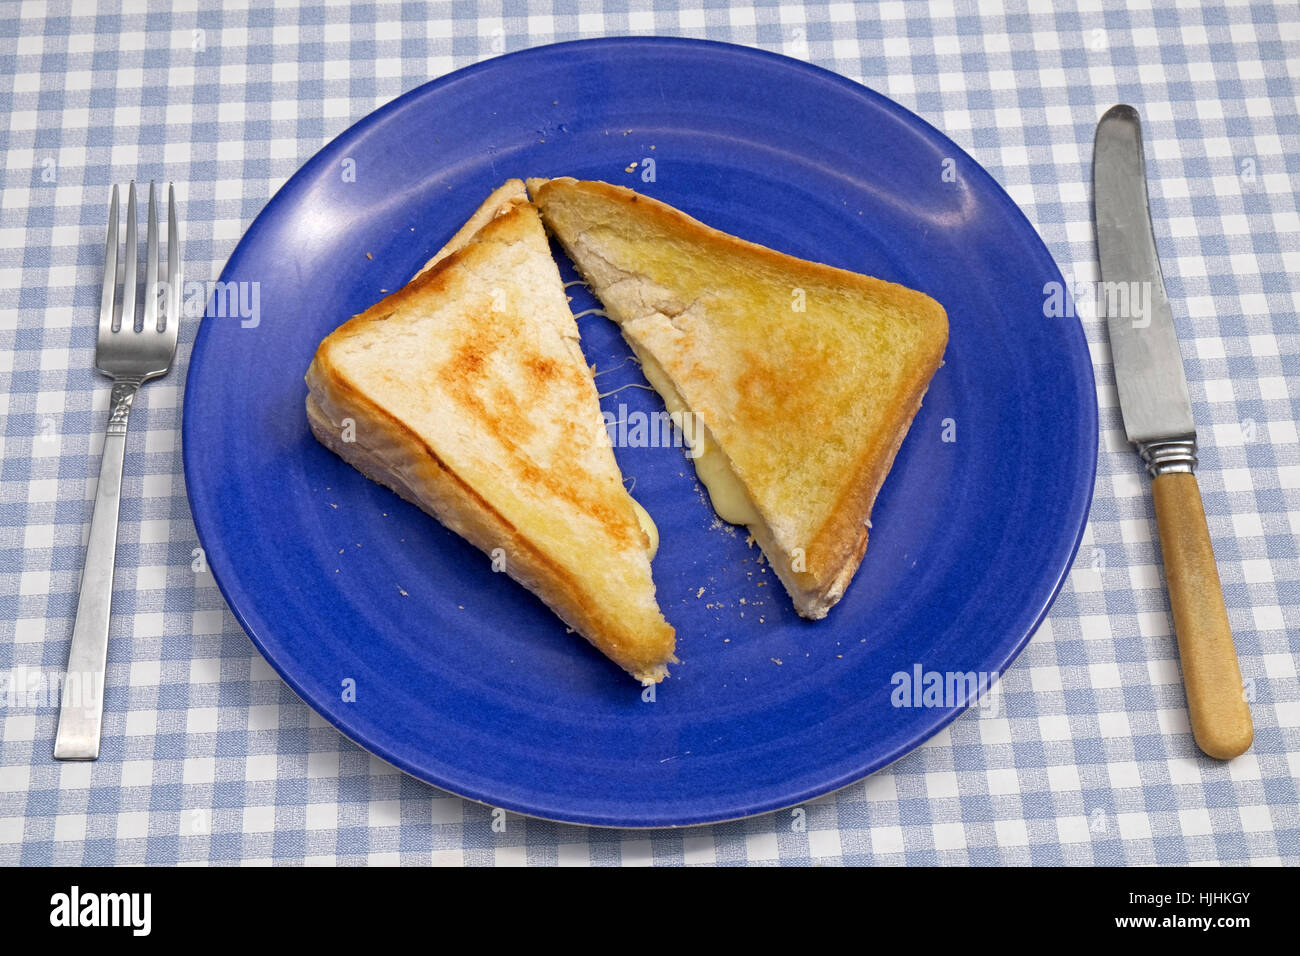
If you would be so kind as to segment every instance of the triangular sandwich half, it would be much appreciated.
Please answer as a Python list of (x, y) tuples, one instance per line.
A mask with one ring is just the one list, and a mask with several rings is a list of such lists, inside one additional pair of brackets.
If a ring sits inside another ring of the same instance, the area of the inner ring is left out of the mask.
[(945, 310), (930, 297), (902, 286), (788, 256), (710, 228), (669, 205), (611, 184), (567, 179), (529, 180), (530, 191), (549, 230), (557, 237), (640, 359), (647, 380), (662, 396), (669, 411), (683, 416), (697, 471), (722, 519), (748, 527), (804, 617), (819, 619), (840, 599), (864, 556), (872, 505), (944, 352), (948, 334)]
[(653, 526), (625, 489), (601, 415), (593, 377), (579, 346), (579, 333), (536, 210), (517, 179), (496, 191), (453, 241), (412, 282), (338, 328), (322, 342), (307, 373), (309, 424), (319, 440), (369, 477), (389, 487), (504, 564), (504, 570), (546, 602), (571, 627), (639, 680), (660, 681), (674, 660), (674, 631), (658, 610), (651, 573)]

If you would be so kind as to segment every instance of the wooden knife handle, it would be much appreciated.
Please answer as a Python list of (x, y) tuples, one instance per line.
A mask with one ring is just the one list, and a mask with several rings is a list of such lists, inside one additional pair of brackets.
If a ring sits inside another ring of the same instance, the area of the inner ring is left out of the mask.
[(1210, 757), (1226, 760), (1244, 753), (1252, 743), (1253, 728), (1197, 481), (1191, 472), (1163, 473), (1154, 478), (1152, 489), (1165, 570), (1193, 733), (1198, 746)]

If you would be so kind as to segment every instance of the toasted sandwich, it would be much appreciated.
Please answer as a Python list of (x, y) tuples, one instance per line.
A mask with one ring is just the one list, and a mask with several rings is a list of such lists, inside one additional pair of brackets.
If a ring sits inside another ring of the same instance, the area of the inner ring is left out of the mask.
[(634, 677), (647, 683), (662, 680), (674, 658), (675, 635), (658, 608), (650, 567), (658, 536), (644, 511), (626, 492), (601, 415), (597, 392), (543, 227), (520, 181), (514, 180), (494, 192), (467, 224), (409, 284), (343, 324), (322, 342), (307, 372), (307, 417), (316, 438), (368, 477), (386, 485), (492, 556), (493, 564), (533, 591), (567, 624)]
[(565, 179), (529, 180), (529, 190), (549, 231), (557, 238), (624, 335), (671, 414), (690, 424), (682, 429), (700, 477), (720, 518), (748, 528), (804, 617), (819, 620), (840, 599), (861, 562), (867, 543), (872, 505), (941, 360), (947, 340), (947, 313), (933, 298), (902, 286), (789, 256), (718, 231), (661, 202), (608, 183)]

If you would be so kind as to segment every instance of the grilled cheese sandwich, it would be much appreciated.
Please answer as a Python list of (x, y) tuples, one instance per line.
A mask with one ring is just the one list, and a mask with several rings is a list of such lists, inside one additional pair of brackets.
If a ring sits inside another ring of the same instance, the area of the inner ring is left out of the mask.
[(865, 553), (872, 505), (943, 354), (947, 339), (946, 311), (929, 296), (896, 284), (791, 257), (715, 230), (666, 204), (609, 183), (561, 179), (528, 181), (529, 189), (547, 227), (564, 248), (642, 362), (647, 381), (660, 393), (669, 411), (692, 415), (697, 473), (722, 519), (747, 526), (804, 617), (819, 619), (841, 598)]
[[(597, 393), (544, 231), (520, 181), (514, 180), (497, 190), (463, 228), (408, 285), (342, 325), (322, 342), (306, 375), (308, 423), (319, 440), (365, 474), (424, 509), (479, 548), (502, 558), (505, 571), (544, 600), (566, 623), (633, 676), (647, 683), (661, 681), (674, 657), (675, 635), (658, 608), (650, 565), (658, 540), (652, 521), (626, 491), (601, 417)], [(348, 440), (345, 422), (354, 422), (354, 440)]]

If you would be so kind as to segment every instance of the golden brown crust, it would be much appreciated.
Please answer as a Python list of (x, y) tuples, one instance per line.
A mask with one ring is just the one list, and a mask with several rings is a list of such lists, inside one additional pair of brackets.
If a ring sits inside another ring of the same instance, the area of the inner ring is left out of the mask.
[[(445, 292), (445, 274), (468, 255), (474, 241), (483, 241), (500, 236), (518, 222), (517, 218), (507, 214), (515, 211), (515, 204), (488, 219), (484, 227), (469, 240), (463, 239), (459, 233), (406, 285), (385, 297), (366, 310), (352, 317), (336, 328), (321, 344), (322, 348), (332, 340), (337, 341), (358, 333), (369, 323), (386, 321), (407, 305), (427, 292)], [(536, 208), (526, 203), (529, 208)]]
[(528, 196), (523, 182), (518, 179), (511, 179), (493, 191), (480, 207), (452, 237), (421, 269), (414, 278), (430, 269), (442, 259), (461, 248), (473, 240), (484, 226), (494, 218), (509, 210), (515, 205), (528, 202)]
[[(533, 207), (526, 202), (508, 202), (470, 239), (451, 249), (408, 285), (345, 323), (323, 341), (308, 372), (308, 418), (316, 437), (360, 470), (420, 506), (484, 551), (502, 548), (509, 557), (504, 570), (540, 596), (564, 621), (638, 679), (660, 681), (673, 657), (674, 633), (657, 609), (645, 551), (647, 543), (608, 447), (595, 444), (591, 434), (599, 431), (599, 408), (594, 385), (576, 343), (577, 333)], [(402, 381), (390, 382), (385, 357), (370, 358), (364, 350), (372, 342), (384, 349), (402, 323), (420, 323), (439, 309), (451, 311), (413, 376), (406, 366), (392, 373)], [(432, 439), (389, 408), (390, 401), (405, 402), (406, 382), (439, 405)], [(502, 493), (526, 523), (541, 510), (561, 516), (560, 529), (525, 526), (508, 517), (496, 500)], [(605, 565), (589, 575), (579, 568), (587, 557), (587, 548)], [(355, 441), (344, 442), (340, 436), (344, 418), (355, 420)], [(581, 545), (566, 544), (569, 524), (585, 529)], [(533, 404), (559, 413), (546, 420), (530, 414)], [(460, 470), (468, 462), (478, 477), (470, 480)], [(533, 460), (528, 448), (543, 454), (544, 467)], [(461, 466), (438, 448), (445, 443)], [(537, 258), (544, 258), (547, 271), (537, 272)], [(545, 290), (529, 290), (526, 276)], [(499, 381), (503, 368), (512, 371), (508, 381)], [(352, 380), (360, 371), (365, 388)], [(377, 402), (371, 393), (389, 396)]]
[(884, 292), (905, 302), (918, 320), (931, 325), (936, 333), (941, 330), (944, 343), (947, 335), (947, 318), (944, 308), (931, 297), (911, 288), (874, 277), (791, 256), (718, 230), (665, 203), (627, 188), (601, 181), (578, 181), (569, 176), (550, 179), (531, 178), (526, 181), (529, 191), (547, 223), (546, 203), (548, 193), (562, 185), (578, 185), (612, 204), (638, 205), (638, 216), (655, 224), (663, 236), (689, 235), (692, 240), (708, 244), (721, 256), (740, 254), (770, 265), (794, 276), (867, 292)]
[(886, 454), (864, 454), (857, 477), (846, 485), (843, 496), (822, 527), (817, 531), (809, 557), (811, 565), (816, 568), (812, 576), (817, 583), (807, 599), (807, 606), (822, 613), (807, 616), (820, 617), (841, 598), (861, 563), (869, 540), (869, 517), (878, 494), (927, 391), (930, 377), (918, 375), (919, 382), (913, 387), (910, 397), (900, 402), (898, 416), (890, 431), (893, 436)]
[[(585, 588), (568, 570), (541, 550), (440, 459), (434, 450), (399, 420), (370, 401), (330, 368), (327, 359), (314, 361), (307, 372), (309, 425), (317, 439), (368, 477), (430, 514), (486, 553), (500, 547), (511, 557), (507, 567), (510, 576), (534, 592), (566, 623), (638, 680), (657, 682), (667, 676), (666, 663), (675, 663), (673, 628), (665, 624), (659, 648), (648, 647), (639, 634), (636, 640), (625, 639), (626, 622), (611, 618), (605, 606), (591, 598)], [(357, 441), (342, 442), (341, 417), (352, 417), (357, 424)], [(347, 414), (336, 419), (325, 408), (344, 410)], [(404, 480), (403, 473), (414, 473), (419, 480)], [(393, 467), (396, 456), (406, 460), (400, 467)]]
[[(795, 258), (718, 231), (661, 202), (608, 183), (529, 179), (528, 187), (546, 222), (638, 352), (654, 356), (681, 396), (715, 437), (766, 526), (749, 525), (804, 616), (819, 618), (841, 597), (866, 551), (870, 510), (943, 354), (948, 334), (944, 308), (925, 294), (875, 278)], [(796, 290), (822, 311), (820, 327), (791, 310), (789, 295)], [(804, 552), (802, 572), (791, 557), (796, 548)], [(881, 381), (855, 378), (854, 365)], [(818, 463), (819, 448), (830, 447), (835, 454)], [(891, 356), (852, 355), (854, 349)]]

